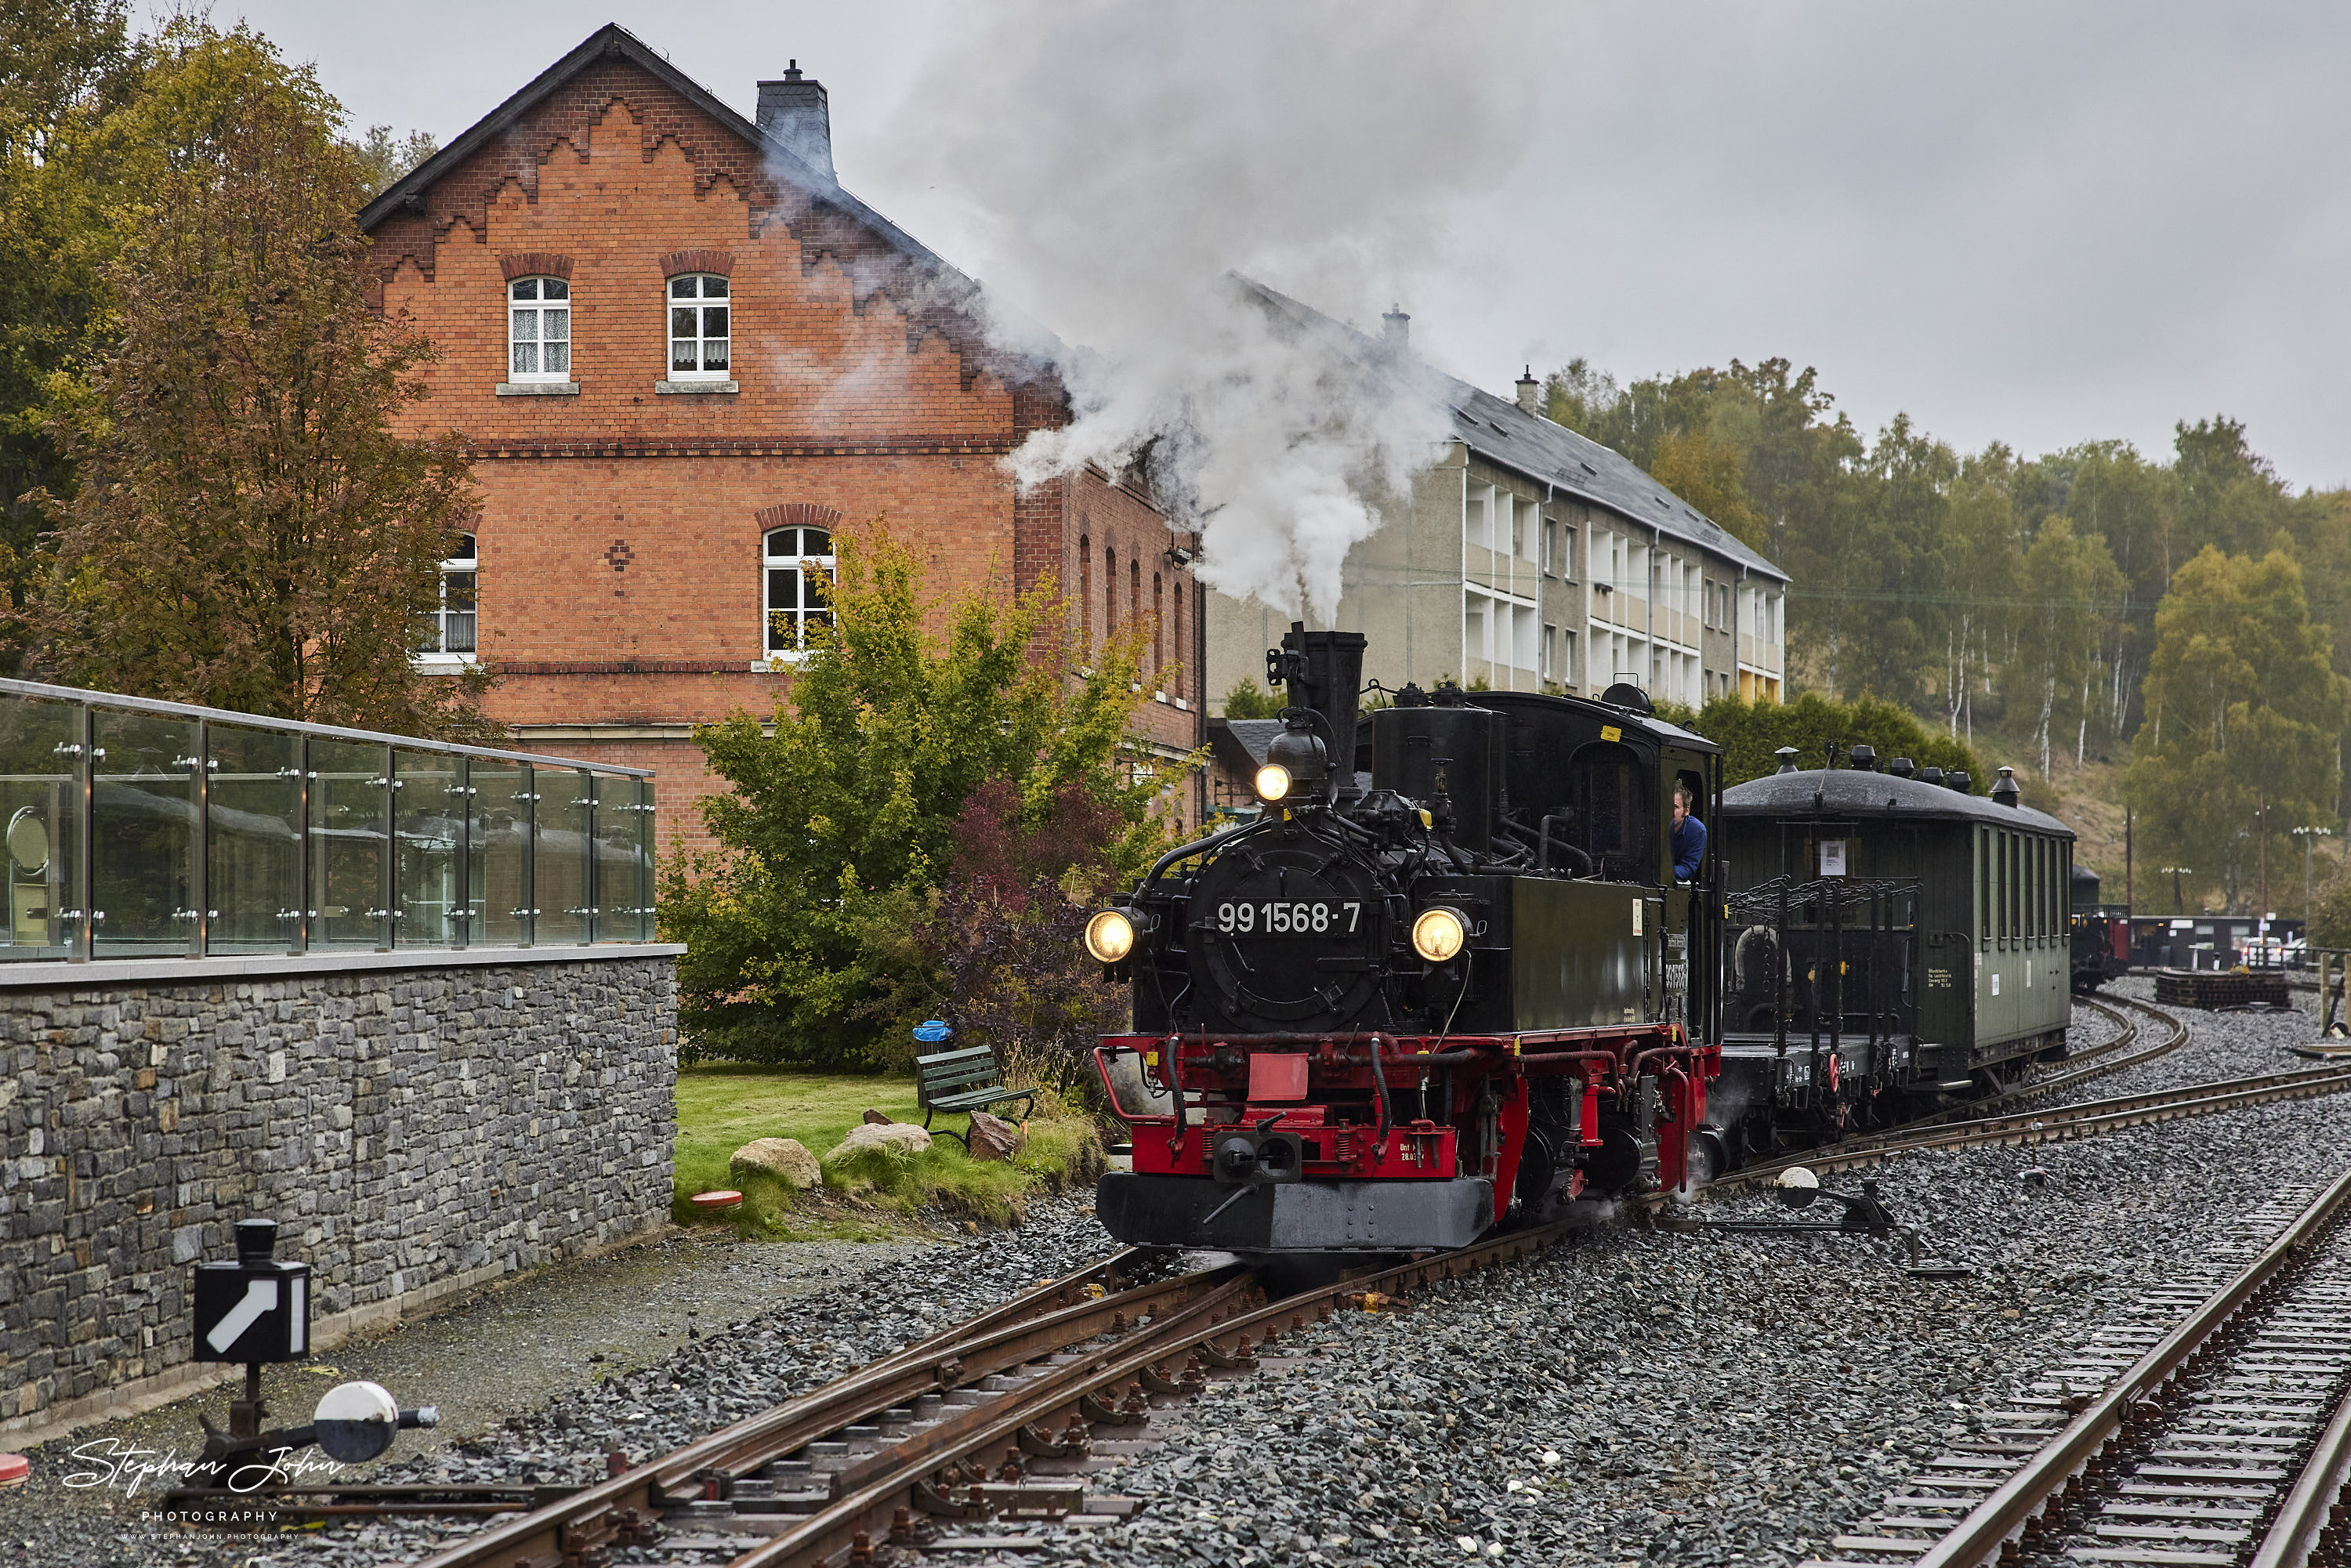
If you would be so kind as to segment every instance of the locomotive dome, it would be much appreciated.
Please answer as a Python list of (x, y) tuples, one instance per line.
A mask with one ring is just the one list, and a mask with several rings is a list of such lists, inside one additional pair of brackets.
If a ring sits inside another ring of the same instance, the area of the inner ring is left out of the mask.
[(2071, 841), (2076, 835), (2060, 819), (2021, 804), (2011, 805), (1914, 779), (1860, 768), (1784, 771), (1730, 787), (1722, 792), (1718, 814), (1729, 819), (1788, 819), (1819, 814), (1848, 819), (1892, 817), (1978, 822), (1996, 827), (2030, 830)]

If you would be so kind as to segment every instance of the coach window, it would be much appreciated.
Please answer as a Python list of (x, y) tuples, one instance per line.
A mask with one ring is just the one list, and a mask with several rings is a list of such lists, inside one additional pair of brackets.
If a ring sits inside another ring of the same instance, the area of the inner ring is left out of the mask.
[(726, 380), (729, 374), (730, 316), (729, 278), (713, 274), (688, 274), (669, 280), (669, 373), (672, 380)]
[(1979, 952), (1989, 950), (1991, 942), (1993, 915), (1991, 887), (1991, 837), (1990, 828), (1979, 828), (1977, 852), (1979, 932)]
[(831, 612), (815, 581), (819, 576), (830, 581), (836, 565), (829, 531), (813, 528), (785, 528), (768, 531), (763, 538), (764, 601), (766, 614), (765, 651), (769, 657), (796, 657), (807, 647), (809, 628), (830, 622)]
[(509, 285), (509, 380), (517, 382), (569, 381), (571, 371), (570, 302), (568, 279), (553, 277), (533, 277), (516, 279)]

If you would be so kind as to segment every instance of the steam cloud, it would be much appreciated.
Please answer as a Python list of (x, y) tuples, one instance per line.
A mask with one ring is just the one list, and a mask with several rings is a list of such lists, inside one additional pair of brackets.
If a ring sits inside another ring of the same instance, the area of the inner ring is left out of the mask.
[(1534, 101), (1536, 57), (1521, 6), (1322, 1), (1273, 5), (1008, 2), (956, 8), (876, 171), (919, 230), (986, 282), (993, 331), (1008, 346), (1058, 358), (1075, 408), (1071, 425), (1033, 436), (1009, 461), (1024, 486), (1097, 463), (1115, 473), (1154, 438), (1153, 468), (1182, 522), (1204, 529), (1201, 576), (1223, 591), (1326, 621), (1337, 606), (1345, 551), (1376, 528), (1378, 497), (1400, 486), (1450, 432), (1443, 390), (1426, 372), (1363, 350), (1362, 338), (1273, 311), (1240, 279), (1255, 277), (1318, 308), (1370, 323), (1460, 246), (1509, 246), (1509, 217), (1476, 201), (1509, 172)]

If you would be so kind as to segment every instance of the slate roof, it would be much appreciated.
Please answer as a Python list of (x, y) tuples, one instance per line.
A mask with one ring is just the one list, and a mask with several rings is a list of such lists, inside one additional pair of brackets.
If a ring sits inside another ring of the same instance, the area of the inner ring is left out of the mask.
[(1721, 816), (1748, 818), (1806, 817), (1814, 814), (1816, 793), (1821, 814), (1838, 817), (1897, 816), (1971, 821), (2001, 827), (2043, 831), (2071, 841), (2076, 835), (2062, 821), (2029, 807), (2006, 807), (1986, 798), (1885, 773), (1842, 768), (1802, 770), (1771, 775), (1737, 785), (1724, 791), (1718, 810)]
[[(1414, 359), (1400, 367), (1416, 375), (1432, 378), (1451, 412), (1454, 435), (1482, 458), (1682, 541), (1693, 544), (1748, 568), (1750, 574), (1783, 582), (1791, 580), (1787, 573), (1660, 485), (1623, 455), (1501, 398)], [(1385, 344), (1254, 280), (1237, 277), (1236, 285), (1255, 295), (1267, 308), (1319, 331), (1335, 330), (1352, 335), (1367, 362), (1378, 362), (1391, 354)]]

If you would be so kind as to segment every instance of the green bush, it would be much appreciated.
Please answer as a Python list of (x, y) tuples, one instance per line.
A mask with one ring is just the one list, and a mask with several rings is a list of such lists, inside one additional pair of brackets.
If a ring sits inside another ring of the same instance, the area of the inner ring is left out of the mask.
[(1896, 757), (1908, 757), (1918, 766), (1968, 771), (1972, 793), (1988, 792), (1989, 772), (1968, 747), (1955, 739), (1929, 733), (1911, 713), (1896, 705), (1865, 696), (1850, 703), (1835, 702), (1812, 692), (1787, 703), (1749, 702), (1721, 695), (1708, 703), (1690, 727), (1723, 747), (1725, 787), (1777, 772), (1779, 747), (1797, 747), (1796, 766), (1809, 769), (1823, 767), (1830, 743), (1838, 744), (1841, 757), (1849, 755), (1852, 745), (1863, 742), (1875, 747), (1881, 768)]

